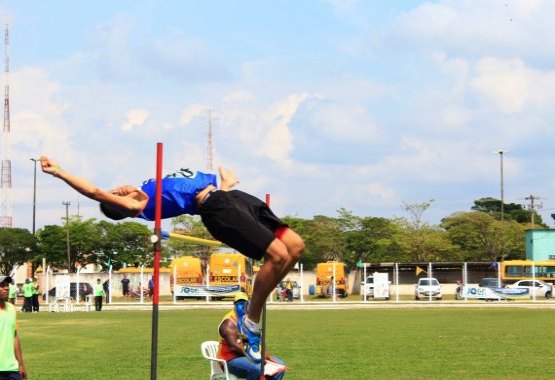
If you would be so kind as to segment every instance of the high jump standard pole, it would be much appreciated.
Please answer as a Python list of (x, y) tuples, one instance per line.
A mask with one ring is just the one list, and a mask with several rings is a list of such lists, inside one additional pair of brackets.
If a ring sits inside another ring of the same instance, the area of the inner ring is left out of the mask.
[(153, 274), (154, 288), (152, 304), (152, 331), (151, 354), (151, 380), (156, 380), (157, 376), (157, 351), (158, 329), (159, 299), (159, 272), (160, 262), (161, 240), (161, 206), (162, 174), (163, 152), (163, 144), (159, 141), (156, 151), (157, 155), (156, 168), (156, 182), (155, 205), (155, 223), (153, 239), (154, 247), (154, 269)]
[[(261, 365), (260, 380), (264, 380), (265, 378), (264, 372), (265, 366), (266, 343), (266, 300), (264, 300), (262, 315), (262, 320), (261, 343)], [(270, 204), (270, 194), (267, 193), (265, 199), (266, 204), (269, 208)]]

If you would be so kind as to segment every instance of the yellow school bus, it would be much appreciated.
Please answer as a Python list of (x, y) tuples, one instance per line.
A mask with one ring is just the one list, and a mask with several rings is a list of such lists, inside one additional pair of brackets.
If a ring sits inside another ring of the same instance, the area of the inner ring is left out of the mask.
[(174, 285), (204, 285), (204, 271), (203, 271), (201, 259), (193, 256), (182, 256), (172, 260), (170, 264), (171, 276), (171, 288), (173, 289)]
[(345, 297), (348, 295), (348, 278), (346, 271), (345, 264), (340, 262), (332, 261), (328, 261), (326, 262), (317, 264), (316, 275), (316, 294), (320, 296), (328, 297), (333, 294), (333, 284), (332, 280), (335, 273), (335, 286), (336, 294)]
[(534, 278), (537, 280), (541, 280), (546, 282), (555, 283), (555, 260), (545, 261), (517, 260), (509, 260), (505, 261), (501, 261), (500, 266), (501, 280), (505, 283), (512, 283), (521, 280), (530, 280)]
[(241, 289), (250, 295), (252, 291), (252, 268), (248, 258), (238, 253), (229, 253), (215, 253), (210, 256), (209, 265), (209, 285), (210, 287), (239, 285)]

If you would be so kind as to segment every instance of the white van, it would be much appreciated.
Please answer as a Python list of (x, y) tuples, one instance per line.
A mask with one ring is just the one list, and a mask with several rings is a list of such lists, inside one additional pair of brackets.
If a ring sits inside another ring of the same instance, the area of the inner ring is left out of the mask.
[(371, 298), (374, 296), (374, 279), (373, 275), (369, 275), (366, 279), (361, 285), (361, 293), (362, 299), (366, 299)]
[(374, 274), (367, 277), (365, 282), (361, 283), (361, 296), (363, 299), (374, 298), (383, 298), (389, 300), (390, 296), (389, 287), (391, 283), (388, 277), (388, 273), (381, 273), (375, 272)]

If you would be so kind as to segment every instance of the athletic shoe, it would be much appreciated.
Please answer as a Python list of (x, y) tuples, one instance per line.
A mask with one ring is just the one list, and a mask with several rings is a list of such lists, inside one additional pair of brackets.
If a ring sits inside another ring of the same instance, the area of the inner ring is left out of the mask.
[(246, 308), (247, 302), (239, 302), (235, 303), (235, 309), (237, 316), (237, 324), (239, 332), (241, 332), (242, 331), (243, 319), (247, 312)]
[(247, 359), (256, 364), (261, 363), (261, 358), (260, 343), (261, 337), (260, 332), (255, 332), (249, 329), (244, 320), (243, 320), (241, 324), (241, 328), (240, 332), (245, 338), (245, 352)]

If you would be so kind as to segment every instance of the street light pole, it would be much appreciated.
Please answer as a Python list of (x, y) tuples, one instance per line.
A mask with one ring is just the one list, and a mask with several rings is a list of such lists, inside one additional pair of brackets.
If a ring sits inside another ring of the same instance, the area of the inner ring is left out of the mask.
[(37, 162), (41, 160), (39, 159), (31, 158), (30, 160), (34, 162), (34, 167), (33, 188), (33, 204), (32, 225), (32, 231), (33, 237), (35, 234), (35, 229), (36, 223), (35, 225), (36, 217), (36, 176)]
[[(37, 161), (41, 161), (38, 159), (30, 158), (30, 160), (34, 162), (34, 166), (33, 187), (33, 196), (32, 219), (32, 235), (35, 236), (36, 228), (36, 169)], [(34, 273), (33, 262), (32, 260), (28, 260), (27, 263), (27, 277), (34, 277)]]
[(503, 163), (503, 155), (509, 152), (501, 149), (496, 151), (493, 153), (499, 154), (500, 160), (500, 185), (501, 205), (501, 219), (503, 222), (504, 218), (504, 184)]
[(67, 257), (68, 263), (67, 261), (68, 270), (68, 274), (71, 273), (70, 256), (70, 250), (69, 231), (69, 227), (68, 223), (69, 219), (68, 208), (70, 204), (70, 202), (62, 202), (62, 203), (66, 208), (66, 233), (67, 253)]

